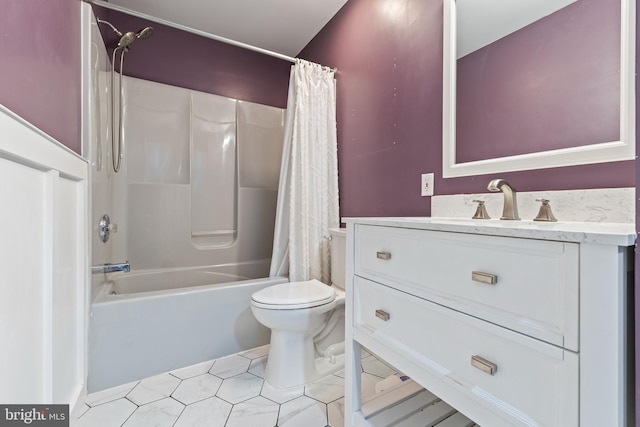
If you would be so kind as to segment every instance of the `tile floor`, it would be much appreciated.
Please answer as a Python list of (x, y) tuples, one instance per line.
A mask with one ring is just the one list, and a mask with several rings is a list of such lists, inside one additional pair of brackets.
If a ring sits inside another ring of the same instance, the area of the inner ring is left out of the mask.
[[(263, 379), (264, 368), (268, 353), (268, 345), (247, 351), (144, 379), (139, 381), (91, 394), (87, 397), (83, 412), (72, 426), (81, 427), (152, 427), (214, 427), (218, 426), (237, 427), (317, 427), (343, 427), (344, 375), (343, 371), (298, 388), (279, 390), (270, 387)], [(363, 397), (374, 394), (375, 384), (388, 376), (396, 373), (394, 369), (363, 350), (362, 369), (362, 387)]]

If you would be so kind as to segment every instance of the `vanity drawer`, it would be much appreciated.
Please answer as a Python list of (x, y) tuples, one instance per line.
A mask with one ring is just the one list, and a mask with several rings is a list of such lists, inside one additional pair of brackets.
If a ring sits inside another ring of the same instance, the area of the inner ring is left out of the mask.
[[(574, 353), (519, 334), (416, 297), (361, 278), (356, 278), (354, 290), (354, 320), (356, 331), (371, 337), (374, 341), (403, 355), (402, 359), (406, 359), (421, 368), (411, 374), (419, 382), (433, 382), (434, 377), (471, 399), (491, 409), (502, 421), (475, 419), (482, 424), (537, 425), (569, 427), (578, 425), (578, 356)], [(472, 418), (476, 414), (466, 414)], [(377, 351), (374, 345), (370, 350)]]
[(406, 291), (421, 297), (556, 345), (578, 352), (578, 323), (579, 253), (578, 244), (562, 242), (374, 226), (356, 225), (355, 230), (355, 250), (354, 269), (356, 275)]

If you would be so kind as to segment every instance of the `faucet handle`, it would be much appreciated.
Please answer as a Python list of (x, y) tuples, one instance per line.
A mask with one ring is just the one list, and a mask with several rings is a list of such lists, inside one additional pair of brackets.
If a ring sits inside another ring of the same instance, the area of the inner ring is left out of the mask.
[(481, 200), (473, 200), (473, 202), (478, 203), (478, 205), (475, 213), (472, 218), (473, 219), (490, 219), (490, 217), (487, 212), (486, 209), (485, 205), (485, 201)]
[(542, 203), (541, 204), (538, 214), (534, 220), (534, 221), (553, 222), (558, 222), (552, 211), (548, 199), (540, 198), (535, 200)]

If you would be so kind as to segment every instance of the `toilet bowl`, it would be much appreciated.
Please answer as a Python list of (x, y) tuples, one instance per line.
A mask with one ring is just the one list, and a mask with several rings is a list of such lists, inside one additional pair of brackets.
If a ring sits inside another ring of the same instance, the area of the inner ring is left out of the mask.
[(331, 239), (331, 287), (317, 280), (279, 284), (268, 287), (253, 294), (251, 298), (251, 309), (254, 316), (260, 323), (271, 329), (270, 349), (265, 370), (265, 380), (272, 386), (278, 388), (286, 388), (305, 384), (344, 368), (344, 280), (345, 244), (346, 232), (342, 229), (330, 229)]

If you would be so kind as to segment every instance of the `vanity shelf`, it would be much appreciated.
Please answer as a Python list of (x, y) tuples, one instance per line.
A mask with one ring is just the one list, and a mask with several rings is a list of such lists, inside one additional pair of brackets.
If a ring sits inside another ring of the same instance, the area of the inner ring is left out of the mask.
[(530, 222), (480, 221), (426, 218), (347, 218), (347, 360), (345, 408), (346, 425), (378, 426), (368, 414), (367, 403), (361, 403), (358, 361), (361, 344), (476, 423), (487, 426), (628, 426), (634, 422), (632, 398), (632, 338), (628, 336), (630, 310), (627, 297), (632, 281), (634, 229), (632, 224), (561, 223), (543, 224)]

